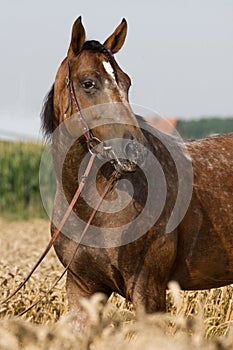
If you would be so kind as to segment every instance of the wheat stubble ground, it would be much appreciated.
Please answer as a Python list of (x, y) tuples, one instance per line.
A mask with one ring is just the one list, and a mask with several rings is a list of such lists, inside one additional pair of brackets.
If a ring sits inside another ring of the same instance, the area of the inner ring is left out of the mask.
[[(106, 304), (102, 295), (96, 295), (89, 301), (83, 301), (83, 306), (88, 312), (90, 319), (90, 326), (82, 336), (72, 333), (72, 316), (68, 316), (68, 310), (65, 289), (65, 280), (63, 279), (50, 294), (40, 303), (21, 318), (14, 317), (47, 291), (63, 269), (52, 250), (27, 284), (14, 298), (5, 305), (0, 305), (0, 350), (15, 350), (19, 349), (30, 350), (44, 349), (49, 350), (81, 349), (106, 350), (110, 348), (114, 349), (141, 349), (145, 350), (156, 349), (172, 349), (176, 350), (189, 349), (233, 349), (233, 330), (231, 326), (233, 322), (233, 290), (231, 286), (214, 290), (195, 292), (180, 292), (175, 284), (171, 286), (171, 290), (168, 294), (168, 313), (164, 315), (145, 315), (141, 310), (136, 316), (131, 305), (117, 295), (112, 295), (110, 301)], [(22, 281), (41, 253), (49, 240), (49, 222), (45, 220), (17, 221), (10, 222), (6, 220), (0, 219), (0, 294), (1, 300)]]

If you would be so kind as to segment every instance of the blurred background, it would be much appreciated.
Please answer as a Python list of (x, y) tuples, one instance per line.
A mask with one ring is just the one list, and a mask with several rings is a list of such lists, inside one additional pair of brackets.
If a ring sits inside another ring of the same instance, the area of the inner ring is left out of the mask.
[(69, 45), (72, 25), (76, 18), (81, 15), (87, 34), (87, 39), (96, 39), (102, 42), (109, 36), (125, 16), (129, 27), (126, 43), (116, 57), (121, 67), (130, 75), (132, 82), (130, 93), (130, 101), (147, 109), (147, 119), (156, 127), (168, 133), (173, 133), (175, 127), (183, 138), (198, 138), (233, 131), (233, 0), (158, 0), (130, 1), (120, 0), (113, 2), (105, 0), (94, 1), (69, 0), (65, 1), (45, 0), (34, 2), (28, 0), (1, 2), (0, 21), (1, 53), (0, 75), (1, 79), (0, 90), (0, 208), (2, 212), (14, 203), (18, 206), (20, 202), (18, 198), (22, 198), (21, 212), (26, 213), (29, 207), (34, 213), (39, 192), (38, 183), (38, 169), (43, 148), (40, 127), (40, 113), (44, 98), (54, 81), (56, 72), (67, 51)]
[(103, 42), (119, 23), (124, 16), (128, 20), (129, 29), (126, 43), (116, 58), (122, 67), (131, 77), (133, 83), (130, 94), (131, 102), (144, 106), (166, 117), (189, 120), (204, 117), (232, 117), (233, 110), (233, 2), (229, 0), (159, 0), (129, 1), (119, 0), (115, 3), (105, 0), (93, 1), (69, 0), (65, 2), (52, 0), (33, 2), (29, 0), (2, 2), (0, 14), (1, 57), (0, 74), (1, 78), (0, 95), (0, 125), (1, 135), (7, 137), (14, 136), (38, 139), (40, 135), (40, 123), (39, 116), (43, 99), (53, 82), (59, 65), (66, 54), (69, 43), (72, 23), (81, 14), (88, 39), (97, 39)]

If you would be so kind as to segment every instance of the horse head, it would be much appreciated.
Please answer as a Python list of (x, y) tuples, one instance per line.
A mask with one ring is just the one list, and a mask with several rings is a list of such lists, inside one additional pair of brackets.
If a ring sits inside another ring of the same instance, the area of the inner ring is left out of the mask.
[(53, 129), (64, 122), (69, 133), (75, 137), (82, 135), (86, 135), (87, 147), (89, 150), (93, 147), (101, 156), (110, 161), (120, 173), (136, 171), (137, 167), (143, 164), (146, 152), (144, 136), (138, 124), (137, 119), (129, 103), (128, 97), (128, 93), (131, 83), (129, 76), (121, 69), (114, 58), (114, 54), (120, 50), (124, 43), (127, 31), (127, 21), (124, 19), (112, 34), (105, 40), (104, 44), (94, 40), (89, 41), (85, 41), (85, 31), (80, 16), (73, 25), (71, 39), (67, 55), (58, 70), (54, 84), (53, 99), (54, 114), (53, 121)]

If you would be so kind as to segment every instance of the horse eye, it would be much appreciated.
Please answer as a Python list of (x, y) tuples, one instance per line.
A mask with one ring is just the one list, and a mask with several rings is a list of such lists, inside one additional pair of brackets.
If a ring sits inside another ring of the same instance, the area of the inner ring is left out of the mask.
[(95, 85), (94, 81), (90, 80), (87, 80), (82, 83), (82, 87), (86, 90), (90, 90), (95, 87)]

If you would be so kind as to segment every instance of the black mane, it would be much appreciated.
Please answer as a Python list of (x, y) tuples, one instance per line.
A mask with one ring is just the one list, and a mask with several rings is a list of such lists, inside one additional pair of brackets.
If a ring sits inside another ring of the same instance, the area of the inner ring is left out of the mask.
[(53, 131), (54, 108), (53, 104), (54, 90), (54, 89), (54, 83), (46, 96), (44, 100), (44, 102), (41, 113), (41, 129), (45, 138), (48, 139), (49, 139)]
[(95, 52), (103, 53), (106, 57), (110, 63), (113, 69), (116, 80), (117, 82), (118, 80), (117, 75), (116, 66), (114, 58), (112, 54), (104, 45), (99, 42), (95, 40), (89, 40), (91, 41), (86, 41), (83, 46), (82, 51), (85, 50)]

